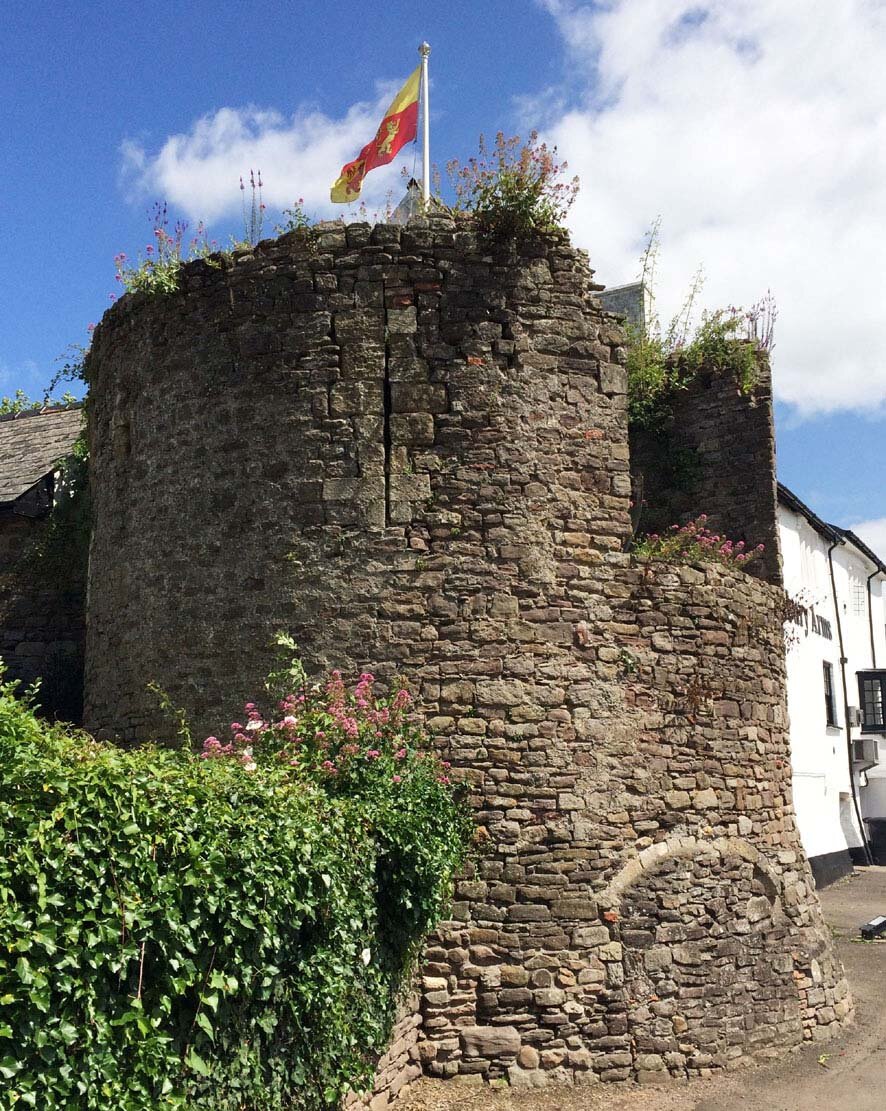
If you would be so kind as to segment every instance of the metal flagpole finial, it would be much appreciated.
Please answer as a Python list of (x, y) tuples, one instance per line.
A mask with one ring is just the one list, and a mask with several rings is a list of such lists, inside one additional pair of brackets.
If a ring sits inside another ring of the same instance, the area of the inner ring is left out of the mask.
[(419, 54), (424, 58), (430, 55), (431, 49), (430, 45), (426, 41), (422, 41), (418, 49)]

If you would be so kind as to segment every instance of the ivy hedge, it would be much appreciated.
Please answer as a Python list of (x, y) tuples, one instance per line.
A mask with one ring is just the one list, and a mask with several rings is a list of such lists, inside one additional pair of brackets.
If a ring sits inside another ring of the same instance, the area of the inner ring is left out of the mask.
[(335, 674), (328, 685), (288, 694), (267, 714), (248, 702), (243, 723), (232, 722), (229, 739), (207, 738), (202, 754), (186, 747), (125, 750), (40, 721), (9, 684), (0, 684), (0, 1107), (74, 1111), (176, 1108), (239, 1111), (334, 1107), (348, 1090), (366, 1085), (389, 1036), (400, 994), (424, 936), (446, 909), (453, 875), (464, 860), (470, 827), (465, 809), (453, 797), (445, 766), (427, 752), (403, 691), (388, 701), (373, 698), (369, 675), (351, 692)]

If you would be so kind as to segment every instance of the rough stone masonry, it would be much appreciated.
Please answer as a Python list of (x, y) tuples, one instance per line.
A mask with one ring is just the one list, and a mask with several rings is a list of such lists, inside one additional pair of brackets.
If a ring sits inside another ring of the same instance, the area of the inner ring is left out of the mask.
[[(470, 787), (483, 847), (426, 955), (419, 1003), (407, 1015), (379, 1072), (376, 1108), (416, 1074), (507, 1078), (514, 1085), (694, 1076), (827, 1035), (851, 1016), (851, 1000), (827, 933), (796, 829), (791, 799), (779, 588), (729, 568), (633, 564), (622, 548), (631, 528), (625, 358), (617, 320), (601, 310), (586, 257), (554, 233), (523, 249), (486, 253), (466, 225), (435, 217), (405, 226), (330, 225), (288, 235), (221, 262), (188, 264), (181, 292), (169, 297), (126, 296), (109, 311), (95, 334), (89, 362), (95, 527), (90, 571), (86, 696), (87, 726), (130, 742), (169, 735), (146, 683), (155, 679), (206, 733), (260, 686), (276, 629), (292, 631), (311, 670), (368, 668), (384, 680), (406, 676), (443, 752)], [(744, 460), (752, 483), (754, 467), (771, 471), (769, 457)]]

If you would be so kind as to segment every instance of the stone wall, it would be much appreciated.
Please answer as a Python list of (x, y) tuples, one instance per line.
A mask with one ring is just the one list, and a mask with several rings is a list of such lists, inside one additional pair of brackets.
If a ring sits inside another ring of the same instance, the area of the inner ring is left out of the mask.
[(742, 393), (733, 374), (707, 370), (687, 389), (676, 395), (673, 420), (662, 434), (631, 429), (631, 468), (636, 482), (642, 475), (642, 485), (637, 485), (638, 495), (647, 503), (640, 517), (639, 532), (664, 531), (671, 523), (682, 523), (704, 511), (709, 515), (708, 527), (734, 540), (743, 540), (750, 546), (765, 544), (764, 556), (748, 565), (749, 572), (776, 584), (781, 582), (775, 461), (775, 444), (769, 362), (762, 358), (757, 382), (748, 394)]
[(286, 236), (220, 270), (198, 263), (186, 268), (186, 293), (172, 298), (127, 297), (110, 310), (94, 337), (91, 358), (91, 458), (95, 501), (87, 662), (87, 719), (91, 727), (140, 741), (167, 728), (144, 684), (154, 677), (207, 733), (262, 681), (275, 629), (291, 628), (314, 668), (372, 662), (379, 675), (404, 671), (436, 702), (443, 685), (458, 706), (457, 683), (474, 674), (493, 704), (511, 705), (539, 656), (564, 651), (586, 594), (599, 595), (628, 529), (629, 479), (620, 334), (604, 327), (594, 306), (586, 262), (558, 237), (520, 259), (479, 254), (468, 233), (445, 221), (427, 227), (333, 227), (310, 237)]
[(8, 678), (20, 680), (25, 687), (39, 678), (41, 682), (39, 704), (43, 714), (78, 723), (82, 714), (85, 584), (80, 566), (45, 567), (37, 555), (48, 526), (47, 518), (24, 516), (9, 512), (0, 512), (0, 657), (6, 666)]
[(446, 758), (470, 787), (484, 848), (474, 871), (459, 883), (452, 919), (428, 947), (419, 1017), (404, 1031), (383, 1085), (392, 1091), (418, 1062), (433, 1076), (468, 1074), (520, 1084), (694, 1074), (826, 1033), (850, 1011), (792, 819), (785, 729), (783, 648), (774, 589), (724, 568), (636, 568), (622, 549), (631, 529), (623, 338), (599, 306), (585, 257), (556, 234), (517, 254), (485, 254), (465, 227), (438, 218), (398, 227), (328, 227), (261, 245), (218, 270), (199, 262), (186, 267), (184, 292), (171, 298), (127, 297), (109, 311), (95, 336), (90, 358), (94, 513), (87, 662), (87, 719), (91, 728), (132, 741), (169, 733), (144, 685), (153, 678), (208, 732), (259, 686), (275, 630), (292, 631), (312, 672), (333, 666), (407, 678)]
[[(694, 1076), (825, 1036), (852, 1012), (848, 988), (833, 954), (795, 824), (791, 800), (784, 695), (784, 660), (776, 590), (730, 569), (655, 566), (624, 569), (618, 580), (622, 597), (602, 623), (578, 636), (571, 672), (608, 676), (608, 699), (594, 702), (588, 687), (567, 688), (560, 708), (567, 728), (550, 735), (541, 760), (526, 751), (478, 752), (459, 746), (458, 757), (483, 786), (480, 814), (495, 846), (458, 890), (454, 917), (429, 948), (423, 1005), (424, 1059), (432, 1076), (474, 1073), (520, 1085)], [(495, 711), (478, 710), (481, 719), (495, 718)]]

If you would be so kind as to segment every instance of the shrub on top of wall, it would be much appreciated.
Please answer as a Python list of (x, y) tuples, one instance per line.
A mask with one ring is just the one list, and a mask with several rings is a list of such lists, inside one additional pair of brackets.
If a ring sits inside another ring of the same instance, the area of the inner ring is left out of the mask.
[(336, 675), (325, 688), (300, 687), (280, 701), (272, 717), (251, 704), (224, 741), (208, 737), (201, 755), (189, 749), (148, 747), (126, 751), (39, 721), (8, 684), (0, 685), (0, 1100), (2, 1108), (76, 1109), (248, 1111), (337, 1106), (346, 1090), (367, 1084), (391, 1031), (397, 1001), (423, 937), (445, 910), (453, 874), (463, 861), (470, 828), (465, 812), (453, 799), (445, 767), (423, 748), (423, 736), (409, 718), (406, 692), (384, 701), (373, 698), (369, 676), (350, 692)]

